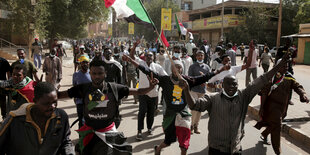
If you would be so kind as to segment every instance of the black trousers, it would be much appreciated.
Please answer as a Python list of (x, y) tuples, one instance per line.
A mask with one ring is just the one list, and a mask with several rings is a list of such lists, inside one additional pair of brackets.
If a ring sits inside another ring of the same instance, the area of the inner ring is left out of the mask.
[(7, 113), (7, 111), (6, 107), (7, 109), (6, 104), (6, 95), (0, 94), (0, 102), (1, 114), (3, 118), (5, 118)]
[(154, 97), (152, 98), (146, 95), (140, 95), (139, 98), (139, 104), (138, 121), (138, 131), (142, 131), (140, 130), (144, 129), (144, 119), (146, 114), (147, 120), (147, 127), (148, 129), (152, 129), (153, 124), (154, 120), (154, 116), (155, 108), (157, 104), (158, 100), (158, 97)]
[(220, 150), (213, 148), (209, 147), (209, 155), (242, 155), (241, 151), (242, 153), (241, 149), (239, 152), (235, 153), (231, 153), (221, 152)]

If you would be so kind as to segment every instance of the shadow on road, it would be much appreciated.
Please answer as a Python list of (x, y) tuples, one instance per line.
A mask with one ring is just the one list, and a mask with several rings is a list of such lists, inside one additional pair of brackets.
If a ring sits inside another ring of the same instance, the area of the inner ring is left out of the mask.
[(242, 154), (245, 155), (266, 155), (267, 153), (267, 149), (261, 141), (260, 141), (255, 145), (256, 146), (242, 151)]

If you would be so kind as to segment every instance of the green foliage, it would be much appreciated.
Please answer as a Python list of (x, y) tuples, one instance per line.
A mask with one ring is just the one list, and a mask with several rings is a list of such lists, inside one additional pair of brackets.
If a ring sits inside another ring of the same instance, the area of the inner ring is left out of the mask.
[(300, 1), (299, 6), (297, 14), (294, 19), (295, 22), (299, 24), (308, 23), (310, 23), (310, 1), (308, 0), (300, 0), (301, 2)]
[(232, 41), (238, 44), (242, 43), (246, 43), (247, 44), (250, 40), (254, 39), (258, 40), (258, 43), (263, 43), (274, 44), (274, 39), (272, 38), (276, 37), (276, 31), (274, 23), (271, 19), (274, 18), (274, 14), (277, 13), (272, 9), (268, 9), (262, 6), (253, 3), (253, 5), (247, 8), (245, 8), (241, 15), (245, 17), (246, 17), (246, 21), (245, 25), (243, 25), (236, 27), (232, 28), (231, 31), (225, 34), (227, 41)]
[(32, 16), (33, 14), (31, 8), (30, 0), (8, 0), (6, 4), (10, 7), (8, 8), (11, 12), (10, 16), (9, 14), (9, 19), (7, 25), (12, 28), (12, 31), (14, 34), (18, 34), (24, 36), (24, 37), (27, 36), (29, 28), (29, 24), (32, 20)]
[[(246, 42), (251, 39), (255, 38), (261, 43), (267, 42), (270, 45), (275, 45), (276, 41), (276, 31), (267, 31), (270, 24), (266, 23), (272, 18), (275, 24), (271, 24), (276, 30), (277, 28), (278, 12), (278, 8), (270, 10), (263, 9), (259, 7), (250, 7), (247, 12), (243, 14), (247, 19), (246, 25), (241, 26), (233, 28), (230, 32), (226, 34), (228, 39), (231, 40), (238, 42), (236, 43)], [(282, 11), (282, 16), (281, 35), (283, 36), (298, 33), (299, 28), (299, 24), (306, 23), (310, 23), (310, 0), (283, 0)], [(265, 26), (267, 28), (262, 28)]]
[(34, 23), (36, 31), (43, 37), (54, 38), (54, 37), (65, 38), (79, 38), (86, 37), (87, 35), (85, 27), (86, 27), (87, 23), (91, 23), (104, 20), (108, 15), (108, 9), (105, 8), (103, 0), (36, 0), (36, 5), (31, 6), (31, 0), (8, 0), (9, 10), (13, 12), (10, 16), (10, 23), (13, 32), (26, 36), (29, 30), (29, 23)]
[[(290, 35), (296, 33), (298, 33), (298, 28), (299, 24), (295, 22), (294, 23), (294, 19), (297, 13), (298, 9), (299, 2), (302, 0), (283, 0), (282, 11), (282, 19), (281, 34), (285, 36), (286, 35)], [(277, 15), (278, 17), (278, 12)]]

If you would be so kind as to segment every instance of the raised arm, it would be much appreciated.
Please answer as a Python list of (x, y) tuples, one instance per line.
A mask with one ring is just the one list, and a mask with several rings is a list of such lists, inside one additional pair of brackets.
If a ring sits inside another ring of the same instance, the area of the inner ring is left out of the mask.
[(241, 70), (243, 70), (249, 68), (252, 62), (253, 53), (255, 49), (254, 45), (253, 40), (252, 40), (249, 45), (249, 49), (247, 57), (248, 58), (244, 60), (245, 64), (243, 64)]
[(130, 50), (130, 58), (134, 60), (135, 60), (135, 50), (137, 46), (140, 42), (140, 40), (138, 40), (138, 41), (134, 43), (132, 48)]
[(287, 54), (282, 58), (281, 62), (269, 71), (266, 73), (262, 75), (256, 79), (248, 86), (243, 90), (241, 90), (245, 93), (244, 95), (246, 102), (244, 103), (250, 104), (250, 102), (261, 89), (267, 84), (268, 84), (269, 80), (276, 74), (278, 70), (286, 64), (289, 57), (289, 55)]
[(131, 63), (145, 74), (151, 76), (151, 72), (153, 75), (155, 79), (156, 77), (159, 81), (162, 77), (162, 76), (154, 72), (147, 67), (145, 66), (140, 65), (139, 62), (136, 61), (132, 59), (132, 58), (125, 55), (123, 56), (123, 60), (128, 62)]
[(194, 87), (195, 86), (200, 85), (208, 81), (214, 76), (222, 72), (222, 71), (229, 70), (230, 68), (230, 66), (228, 65), (223, 66), (220, 70), (213, 72), (209, 72), (206, 74), (199, 76), (197, 76), (189, 78), (184, 78), (186, 79), (188, 83), (190, 88)]

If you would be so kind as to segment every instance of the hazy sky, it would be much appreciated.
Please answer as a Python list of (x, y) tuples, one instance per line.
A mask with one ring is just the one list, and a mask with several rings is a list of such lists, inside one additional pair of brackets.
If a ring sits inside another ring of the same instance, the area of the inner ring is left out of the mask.
[[(259, 1), (260, 2), (273, 3), (279, 3), (279, 0), (235, 0), (236, 1), (250, 1), (255, 2)], [(222, 3), (222, 0), (217, 0), (217, 4), (220, 3)], [(228, 0), (223, 0), (226, 1), (230, 1)], [(233, 1), (235, 1), (233, 0), (231, 0)]]

